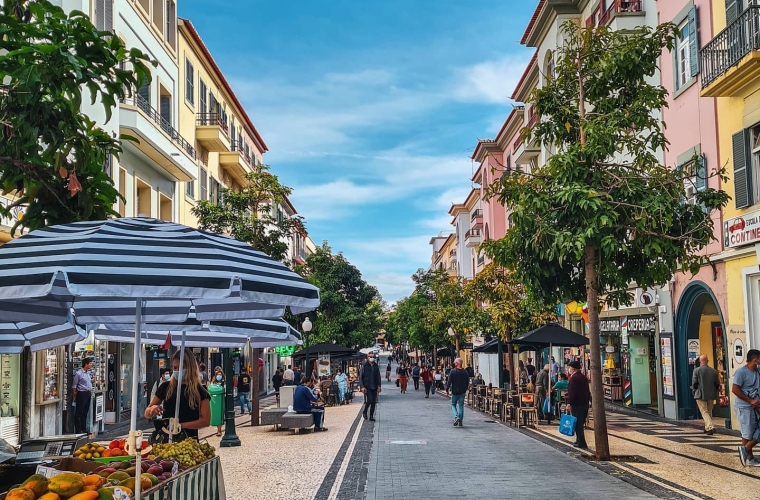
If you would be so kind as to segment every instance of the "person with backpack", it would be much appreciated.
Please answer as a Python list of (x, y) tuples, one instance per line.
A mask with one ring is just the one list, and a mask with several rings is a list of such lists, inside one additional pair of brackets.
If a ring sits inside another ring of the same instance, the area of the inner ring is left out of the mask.
[(418, 363), (415, 363), (413, 367), (411, 372), (415, 391), (419, 390), (420, 370), (421, 372), (420, 367)]

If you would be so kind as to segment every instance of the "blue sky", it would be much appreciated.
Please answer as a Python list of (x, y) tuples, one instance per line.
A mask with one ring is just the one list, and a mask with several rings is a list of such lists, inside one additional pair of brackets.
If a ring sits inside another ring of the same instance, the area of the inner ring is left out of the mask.
[(279, 2), (268, 0), (181, 0), (178, 14), (192, 20), (270, 149), (264, 159), (285, 184), (294, 188), (292, 200), (316, 243), (328, 240), (334, 251), (342, 251), (389, 303), (412, 292), (411, 274), (430, 263), (429, 237), (451, 229), (447, 212), (452, 202), (461, 202), (468, 193), (473, 166), (470, 157), (478, 139), (493, 138), (511, 109), (510, 96), (533, 51), (518, 44), (537, 0), (329, 0), (294, 0)]

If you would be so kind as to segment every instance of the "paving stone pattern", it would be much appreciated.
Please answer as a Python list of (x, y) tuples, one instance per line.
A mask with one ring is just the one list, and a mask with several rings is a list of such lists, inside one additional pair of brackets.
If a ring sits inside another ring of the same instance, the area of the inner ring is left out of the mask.
[[(560, 451), (516, 431), (493, 423), (491, 419), (465, 408), (464, 427), (455, 429), (448, 399), (437, 396), (425, 399), (423, 390), (414, 391), (411, 385), (407, 394), (401, 394), (394, 384), (384, 384), (374, 432), (367, 484), (366, 500), (385, 500), (449, 498), (513, 498), (527, 494), (530, 498), (597, 499), (650, 499), (655, 497)], [(423, 444), (394, 444), (393, 441), (419, 442)]]

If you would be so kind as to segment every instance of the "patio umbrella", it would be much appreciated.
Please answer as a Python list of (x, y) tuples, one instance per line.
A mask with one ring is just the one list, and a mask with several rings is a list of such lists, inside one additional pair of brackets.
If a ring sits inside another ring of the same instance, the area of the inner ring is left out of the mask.
[[(58, 316), (60, 325), (69, 318), (72, 311), (78, 324), (119, 322), (129, 316), (135, 325), (134, 367), (138, 367), (142, 325), (147, 322), (186, 320), (193, 306), (199, 319), (272, 317), (271, 311), (282, 312), (287, 306), (294, 314), (312, 310), (319, 305), (319, 290), (284, 265), (245, 243), (223, 236), (160, 220), (144, 218), (126, 218), (92, 222), (81, 222), (38, 229), (0, 247), (0, 305), (0, 321), (21, 321), (37, 308), (48, 318)], [(135, 443), (137, 418), (137, 391), (133, 391), (130, 442)], [(133, 383), (138, 385), (138, 373), (135, 368)], [(136, 495), (139, 500), (139, 480)]]
[(22, 352), (25, 347), (29, 346), (32, 352), (60, 346), (81, 341), (87, 337), (84, 329), (70, 323), (52, 325), (30, 322), (18, 322), (16, 323), (0, 323), (0, 354), (17, 354)]

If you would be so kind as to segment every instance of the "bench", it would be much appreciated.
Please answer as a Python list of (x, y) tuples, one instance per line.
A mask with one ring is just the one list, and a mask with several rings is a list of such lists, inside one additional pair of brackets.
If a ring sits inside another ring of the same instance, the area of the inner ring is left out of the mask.
[(274, 425), (275, 431), (277, 429), (282, 417), (287, 413), (287, 408), (269, 408), (260, 411), (260, 425)]
[(294, 429), (297, 434), (300, 430), (314, 426), (314, 419), (312, 414), (285, 413), (280, 419), (279, 424), (280, 428), (289, 429)]

